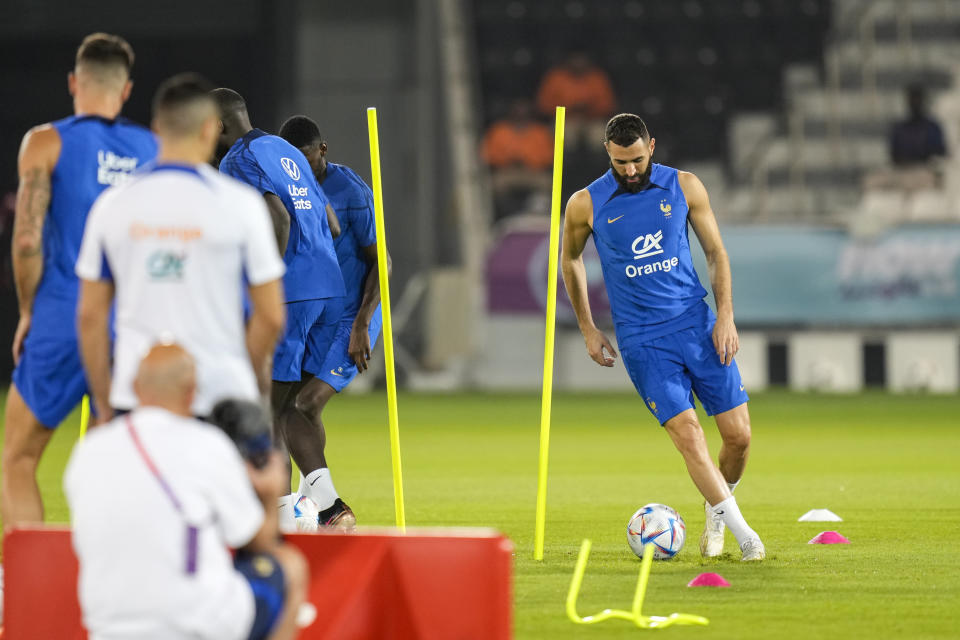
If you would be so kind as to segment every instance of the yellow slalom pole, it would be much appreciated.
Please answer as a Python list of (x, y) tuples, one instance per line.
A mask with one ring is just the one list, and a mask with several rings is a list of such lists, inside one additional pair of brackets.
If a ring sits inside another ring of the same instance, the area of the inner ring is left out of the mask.
[(557, 281), (562, 173), (564, 139), (565, 107), (556, 107), (556, 114), (552, 195), (547, 284), (544, 361), (541, 415), (535, 538), (534, 543), (534, 560), (543, 561), (546, 511), (546, 496), (552, 397)]
[(372, 174), (376, 229), (378, 262), (382, 315), (382, 328), (386, 374), (389, 428), (395, 503), (396, 525), (401, 531), (405, 531), (405, 517), (398, 419), (396, 383), (387, 257), (385, 225), (384, 219), (377, 114), (376, 107), (367, 108), (367, 116)]
[(80, 428), (79, 440), (83, 441), (88, 427), (90, 416), (90, 399), (88, 395), (83, 395), (81, 403)]

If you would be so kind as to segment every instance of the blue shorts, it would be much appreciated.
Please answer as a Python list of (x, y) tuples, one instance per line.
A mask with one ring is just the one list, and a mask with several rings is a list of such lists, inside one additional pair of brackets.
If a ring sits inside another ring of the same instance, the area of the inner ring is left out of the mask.
[(694, 393), (700, 400), (708, 415), (715, 415), (732, 409), (748, 401), (739, 370), (735, 361), (728, 366), (723, 365), (713, 345), (712, 334), (715, 317), (711, 312), (706, 320), (693, 327), (650, 340), (632, 342), (629, 338), (619, 345), (622, 359), (633, 383), (650, 411), (662, 425), (671, 418), (688, 409), (695, 408)]
[(41, 335), (30, 332), (25, 340), (23, 354), (13, 373), (13, 383), (29, 408), (40, 423), (50, 429), (56, 428), (70, 413), (89, 391), (76, 339)]
[(317, 359), (323, 360), (330, 349), (342, 314), (343, 298), (338, 297), (292, 302), (286, 304), (287, 319), (285, 332), (281, 337), (275, 352), (273, 366), (272, 379), (279, 382), (289, 382), (300, 381), (307, 362)]
[[(348, 353), (349, 341), (355, 316), (350, 316), (342, 319), (336, 331), (331, 348), (326, 355), (320, 359), (309, 359), (305, 364), (304, 369), (332, 387), (338, 392), (342, 391), (359, 373), (356, 365)], [(381, 307), (378, 306), (371, 319), (368, 331), (371, 347), (375, 345), (381, 330), (382, 322)]]
[(255, 599), (255, 616), (248, 640), (259, 640), (267, 638), (280, 615), (284, 605), (286, 593), (283, 571), (277, 560), (268, 554), (243, 552), (237, 553), (234, 559), (234, 568), (247, 579)]

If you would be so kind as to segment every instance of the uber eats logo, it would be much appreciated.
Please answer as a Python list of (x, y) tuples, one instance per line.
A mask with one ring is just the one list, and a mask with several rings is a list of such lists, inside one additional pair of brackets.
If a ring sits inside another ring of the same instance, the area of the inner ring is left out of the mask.
[(150, 255), (147, 260), (147, 270), (150, 277), (154, 280), (162, 280), (167, 281), (178, 280), (182, 280), (184, 273), (184, 268), (187, 257), (186, 253), (166, 250), (158, 250)]

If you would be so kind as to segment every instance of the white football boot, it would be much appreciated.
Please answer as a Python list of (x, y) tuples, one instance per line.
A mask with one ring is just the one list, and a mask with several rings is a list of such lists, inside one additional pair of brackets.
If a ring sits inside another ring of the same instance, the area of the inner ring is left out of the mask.
[(762, 541), (758, 538), (750, 538), (741, 545), (741, 550), (742, 554), (741, 561), (746, 562), (761, 561), (765, 559), (765, 549)]
[(701, 556), (705, 558), (711, 558), (720, 556), (723, 552), (725, 527), (722, 516), (714, 514), (706, 500), (704, 504), (705, 510), (705, 526), (699, 542)]

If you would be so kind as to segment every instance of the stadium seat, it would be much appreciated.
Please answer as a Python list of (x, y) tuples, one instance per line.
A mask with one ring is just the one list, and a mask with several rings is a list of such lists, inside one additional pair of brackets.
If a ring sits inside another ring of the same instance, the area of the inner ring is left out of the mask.
[(865, 193), (859, 207), (860, 214), (871, 219), (891, 224), (904, 220), (907, 216), (906, 202), (903, 193), (899, 191), (885, 191), (870, 191)]
[[(797, 61), (818, 62), (829, 13), (826, 0), (811, 0), (799, 3), (788, 0), (771, 0), (662, 2), (658, 0), (571, 0), (558, 3), (535, 3), (528, 0), (473, 1), (482, 101), (487, 108), (508, 104), (513, 97), (532, 97), (545, 70), (562, 60), (571, 47), (585, 48), (611, 76), (621, 110), (638, 111), (650, 117), (662, 146), (657, 159), (667, 161), (663, 154), (671, 147), (671, 162), (677, 163), (719, 156), (726, 146), (724, 121), (733, 110), (770, 109), (780, 102), (780, 73), (784, 64)], [(644, 113), (644, 99), (655, 93), (661, 100), (662, 112), (680, 122), (668, 123), (655, 114)], [(503, 60), (521, 46), (537, 53), (521, 70)], [(523, 77), (523, 82), (507, 83), (506, 76)], [(694, 126), (699, 120), (708, 120), (708, 128)], [(489, 123), (495, 114), (484, 113), (483, 122)], [(676, 133), (669, 140), (662, 134), (668, 130)]]
[(912, 222), (944, 222), (956, 220), (959, 207), (955, 197), (939, 189), (926, 189), (915, 192), (908, 200), (908, 212), (907, 219)]

